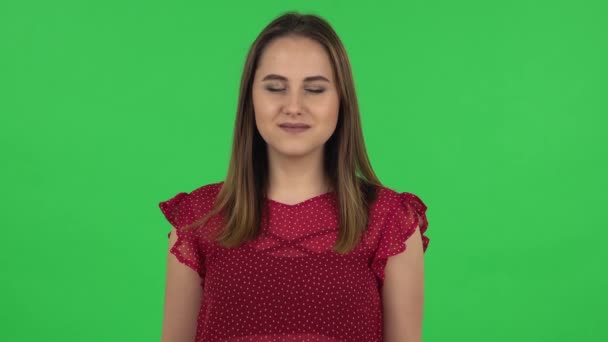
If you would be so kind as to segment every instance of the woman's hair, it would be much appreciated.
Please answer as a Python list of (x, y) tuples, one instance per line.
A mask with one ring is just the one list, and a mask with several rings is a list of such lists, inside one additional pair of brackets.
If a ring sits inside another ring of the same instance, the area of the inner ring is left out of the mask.
[(369, 161), (364, 143), (359, 110), (350, 63), (344, 47), (336, 33), (327, 21), (316, 15), (290, 11), (279, 16), (266, 26), (253, 43), (247, 55), (241, 80), (230, 162), (226, 178), (218, 194), (211, 212), (189, 225), (187, 229), (203, 224), (213, 215), (223, 212), (223, 228), (213, 238), (225, 247), (234, 247), (259, 236), (264, 199), (268, 188), (268, 163), (266, 145), (256, 128), (252, 98), (252, 84), (259, 59), (264, 49), (270, 41), (276, 38), (288, 36), (298, 36), (310, 38), (319, 43), (325, 48), (332, 65), (340, 101), (338, 122), (335, 131), (325, 144), (324, 168), (337, 199), (340, 220), (339, 235), (333, 250), (339, 253), (346, 253), (357, 245), (362, 234), (367, 227), (369, 206), (376, 197), (377, 187), (382, 185), (375, 174)]

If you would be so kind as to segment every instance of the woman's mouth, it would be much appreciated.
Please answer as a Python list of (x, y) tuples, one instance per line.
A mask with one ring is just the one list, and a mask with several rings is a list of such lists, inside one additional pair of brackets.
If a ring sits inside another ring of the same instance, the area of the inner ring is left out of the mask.
[(306, 124), (297, 123), (283, 123), (285, 124), (280, 124), (279, 127), (285, 131), (291, 133), (298, 133), (303, 132), (310, 128), (310, 126)]

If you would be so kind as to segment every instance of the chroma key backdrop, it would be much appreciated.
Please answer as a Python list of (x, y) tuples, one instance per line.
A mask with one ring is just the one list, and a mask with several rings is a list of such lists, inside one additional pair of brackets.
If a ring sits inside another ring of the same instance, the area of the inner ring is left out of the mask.
[(0, 5), (0, 174), (2, 233), (0, 299), (0, 341), (158, 341), (160, 337), (169, 226), (157, 205), (175, 193), (222, 180), (227, 170), (241, 73), (247, 50), (264, 25), (281, 13), (292, 10), (321, 15), (330, 22), (343, 41), (352, 65), (367, 149), (375, 170), (385, 185), (420, 196), (427, 206), (429, 247), (425, 254), (424, 341), (607, 341), (607, 224), (608, 6), (605, 1), (516, 0), (506, 1), (213, 1), (1, 1)]

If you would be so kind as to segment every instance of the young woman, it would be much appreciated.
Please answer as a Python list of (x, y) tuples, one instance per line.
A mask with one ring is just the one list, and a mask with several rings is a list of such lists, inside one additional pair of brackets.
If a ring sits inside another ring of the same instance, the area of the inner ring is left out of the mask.
[(204, 185), (188, 193), (181, 192), (158, 205), (173, 227), (169, 233), (162, 341), (192, 341), (421, 341), (423, 309), (423, 254), (428, 245), (426, 206), (416, 195), (384, 187), (374, 173), (366, 153), (350, 63), (342, 43), (328, 22), (318, 16), (289, 12), (272, 21), (255, 40), (247, 57), (242, 78), (229, 169), (224, 181)]

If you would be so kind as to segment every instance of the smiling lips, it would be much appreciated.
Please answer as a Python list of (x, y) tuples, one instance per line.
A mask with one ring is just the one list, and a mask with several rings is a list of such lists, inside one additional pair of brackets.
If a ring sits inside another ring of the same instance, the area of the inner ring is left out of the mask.
[(278, 126), (292, 128), (309, 128), (310, 126), (306, 124), (302, 123), (283, 123)]
[(284, 130), (291, 133), (297, 133), (302, 132), (310, 128), (310, 126), (306, 124), (302, 123), (283, 123), (279, 125), (283, 130)]

